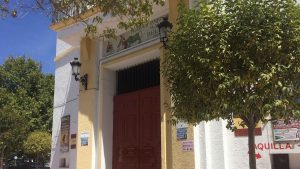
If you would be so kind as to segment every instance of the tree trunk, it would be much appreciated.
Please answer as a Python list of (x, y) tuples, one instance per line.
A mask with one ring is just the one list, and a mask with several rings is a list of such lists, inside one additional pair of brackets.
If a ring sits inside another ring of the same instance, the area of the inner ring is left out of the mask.
[(250, 121), (249, 119), (248, 130), (248, 138), (249, 154), (249, 168), (252, 169), (256, 169), (256, 161), (255, 144), (255, 129), (256, 125), (253, 119), (251, 119)]
[(0, 169), (3, 169), (4, 161), (4, 149), (2, 150), (1, 148), (0, 157)]
[(1, 154), (0, 157), (0, 169), (3, 169), (3, 158)]
[(35, 163), (36, 161), (36, 169), (39, 169), (39, 162), (38, 158), (39, 158), (38, 154), (36, 154)]

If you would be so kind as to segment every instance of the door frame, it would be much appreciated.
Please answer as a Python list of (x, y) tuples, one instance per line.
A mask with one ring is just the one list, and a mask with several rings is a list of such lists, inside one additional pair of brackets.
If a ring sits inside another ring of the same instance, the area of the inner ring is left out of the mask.
[[(99, 71), (99, 103), (98, 107), (99, 111), (98, 121), (99, 119), (99, 141), (95, 148), (99, 150), (95, 160), (98, 160), (100, 169), (112, 169), (112, 157), (113, 147), (112, 143), (113, 137), (113, 98), (116, 92), (116, 71), (123, 68), (141, 63), (143, 63), (148, 60), (152, 60), (154, 58), (158, 58), (162, 61), (164, 54), (164, 50), (158, 39), (157, 43), (153, 43), (153, 45), (146, 46), (135, 52), (127, 54), (126, 56), (122, 55), (103, 61), (100, 60)], [(165, 80), (161, 75), (160, 86), (160, 90), (161, 130), (161, 169), (172, 169), (172, 148), (171, 125), (166, 121), (171, 118), (165, 103), (170, 103), (170, 96), (165, 85)]]

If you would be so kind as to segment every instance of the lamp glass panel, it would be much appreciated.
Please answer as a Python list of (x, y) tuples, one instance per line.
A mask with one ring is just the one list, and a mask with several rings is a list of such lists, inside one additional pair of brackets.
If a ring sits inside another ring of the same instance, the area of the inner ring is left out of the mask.
[(160, 30), (160, 37), (161, 39), (165, 39), (167, 34), (167, 32), (165, 31), (167, 31), (166, 27), (161, 27)]
[(79, 75), (80, 73), (80, 66), (76, 65), (75, 68), (76, 66), (75, 71), (76, 69), (76, 75)]
[(75, 63), (72, 67), (72, 71), (73, 75), (79, 75), (80, 67), (76, 64)]
[(72, 73), (74, 76), (77, 72), (76, 66), (74, 65), (72, 65)]

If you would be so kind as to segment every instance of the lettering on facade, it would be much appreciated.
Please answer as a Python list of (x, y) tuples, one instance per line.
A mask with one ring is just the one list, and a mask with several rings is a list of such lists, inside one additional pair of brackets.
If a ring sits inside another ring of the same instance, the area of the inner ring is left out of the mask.
[(264, 151), (267, 150), (290, 150), (294, 149), (293, 145), (289, 143), (284, 144), (278, 143), (259, 143), (255, 145), (255, 149), (258, 150)]
[[(277, 143), (271, 142), (273, 143), (267, 142), (265, 143), (259, 143), (255, 144), (255, 149), (260, 151), (264, 151), (275, 150), (275, 151), (280, 150), (294, 150), (294, 146), (292, 144), (288, 143)], [(257, 159), (258, 159), (262, 158), (261, 154), (258, 152), (255, 154), (256, 158)], [(298, 146), (300, 147), (300, 143)], [(248, 153), (249, 155), (249, 150)]]
[(159, 31), (157, 27), (157, 26), (162, 20), (162, 18), (157, 18), (153, 20), (142, 26), (137, 29), (131, 30), (133, 31), (126, 32), (122, 34), (115, 39), (104, 42), (104, 57), (108, 57), (108, 56), (129, 48), (134, 47), (142, 43), (159, 37)]

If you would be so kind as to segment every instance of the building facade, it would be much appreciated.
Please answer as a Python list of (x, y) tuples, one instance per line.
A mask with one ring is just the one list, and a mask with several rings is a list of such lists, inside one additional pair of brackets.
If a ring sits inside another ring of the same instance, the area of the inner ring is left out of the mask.
[[(168, 121), (170, 116), (166, 104), (170, 103), (170, 97), (167, 91), (164, 80), (160, 72), (160, 64), (164, 57), (164, 47), (159, 41), (159, 33), (156, 25), (161, 22), (161, 17), (168, 16), (170, 21), (174, 24), (178, 13), (177, 8), (178, 0), (168, 0), (164, 6), (156, 6), (151, 21), (140, 29), (128, 32), (119, 32), (116, 40), (91, 39), (85, 38), (84, 25), (72, 21), (60, 22), (52, 25), (51, 28), (57, 32), (57, 53), (54, 60), (56, 64), (55, 77), (55, 87), (52, 142), (51, 163), (51, 169), (67, 168), (74, 169), (248, 169), (248, 142), (246, 129), (239, 128), (235, 133), (226, 129), (226, 122), (221, 120), (201, 123), (195, 127), (182, 122), (173, 127)], [(297, 122), (289, 126), (269, 123), (259, 125), (256, 132), (256, 141), (257, 165), (258, 169), (300, 169), (300, 144), (299, 140), (300, 126)], [(87, 90), (73, 78), (70, 63), (76, 57), (80, 59), (81, 65), (80, 75), (88, 74)], [(100, 32), (106, 27), (115, 26), (117, 22), (116, 18), (107, 16), (99, 27)], [(280, 136), (285, 133), (284, 137), (292, 136), (281, 140), (273, 135)], [(193, 0), (185, 2), (193, 8)], [(96, 14), (91, 12), (90, 16)]]

